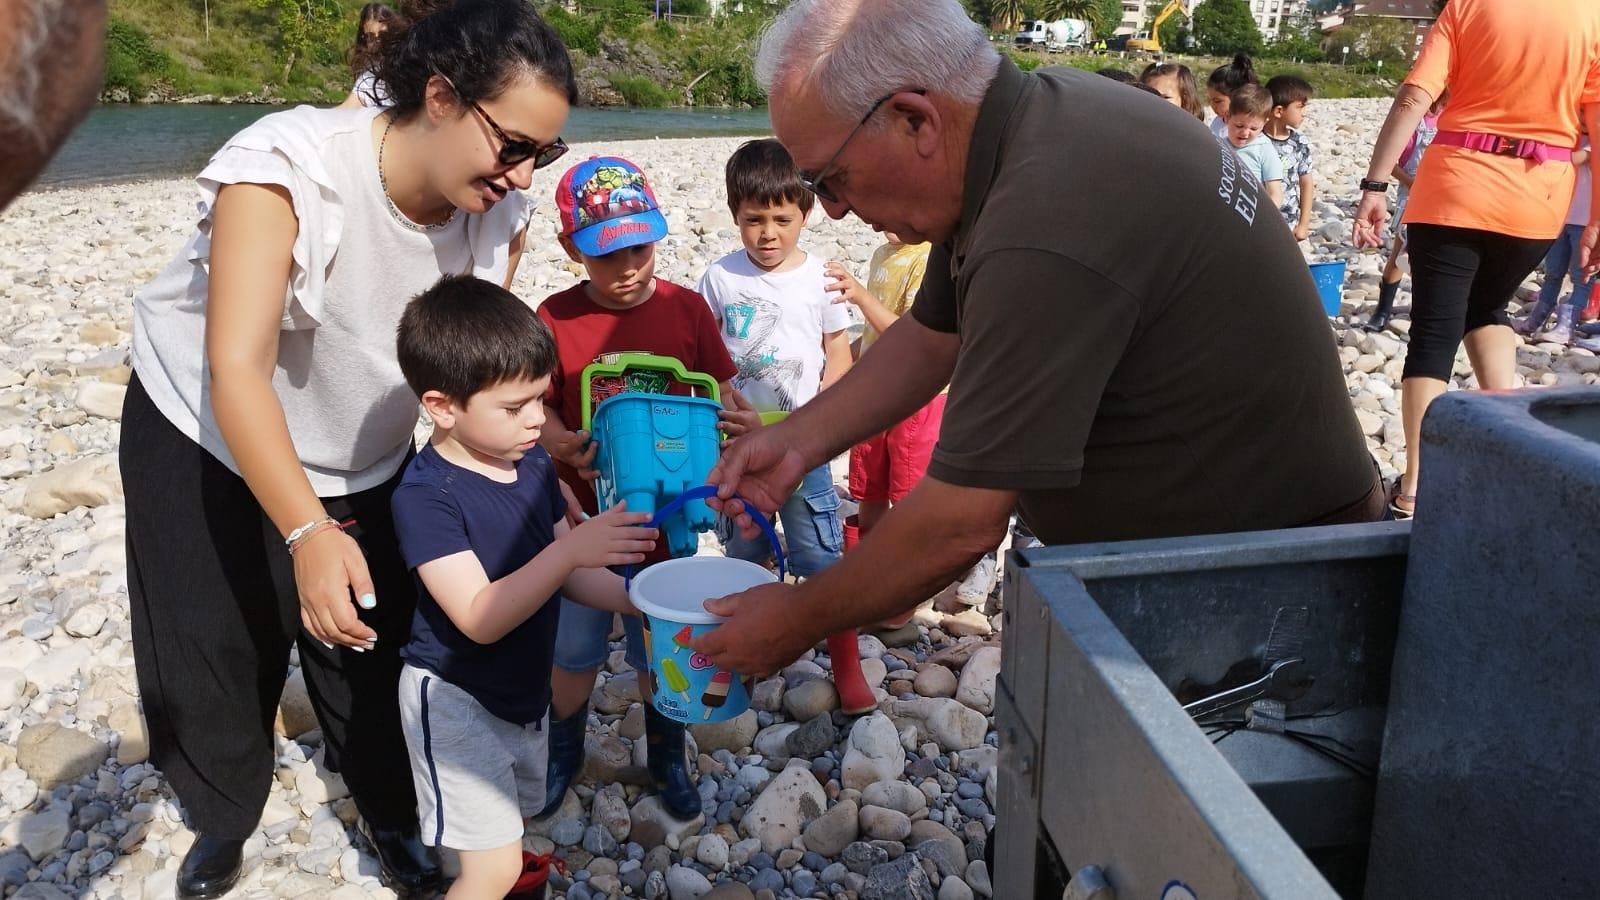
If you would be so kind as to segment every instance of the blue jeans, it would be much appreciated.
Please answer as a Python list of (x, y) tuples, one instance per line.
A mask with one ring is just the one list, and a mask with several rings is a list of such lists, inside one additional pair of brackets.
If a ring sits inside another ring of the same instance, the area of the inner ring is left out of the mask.
[[(613, 620), (613, 613), (581, 605), (563, 597), (559, 601), (562, 605), (554, 656), (555, 665), (567, 672), (584, 672), (599, 669), (604, 665), (608, 654), (608, 638)], [(635, 670), (643, 672), (647, 666), (641, 621), (638, 616), (622, 616), (626, 637), (626, 660)]]
[(1569, 274), (1574, 286), (1568, 303), (1580, 314), (1589, 301), (1592, 285), (1584, 278), (1580, 262), (1579, 246), (1585, 225), (1567, 225), (1556, 239), (1543, 262), (1545, 278), (1540, 294), (1537, 308), (1547, 315), (1555, 306), (1565, 279)]
[[(807, 473), (800, 488), (778, 512), (784, 535), (789, 571), (800, 577), (810, 577), (825, 569), (840, 557), (842, 545), (842, 525), (839, 514), (840, 500), (833, 486), (831, 474), (826, 464)], [(729, 557), (762, 563), (772, 556), (770, 544), (765, 534), (749, 541), (728, 528), (722, 534), (725, 551)]]

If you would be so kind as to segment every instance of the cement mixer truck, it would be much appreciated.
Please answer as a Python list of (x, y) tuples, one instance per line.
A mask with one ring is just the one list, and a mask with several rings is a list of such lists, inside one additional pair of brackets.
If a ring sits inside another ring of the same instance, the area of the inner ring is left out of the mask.
[(1076, 19), (1063, 19), (1051, 22), (1040, 20), (1024, 20), (1014, 38), (1014, 44), (1021, 46), (1036, 46), (1054, 50), (1072, 47), (1079, 48), (1087, 46), (1090, 29), (1088, 21)]

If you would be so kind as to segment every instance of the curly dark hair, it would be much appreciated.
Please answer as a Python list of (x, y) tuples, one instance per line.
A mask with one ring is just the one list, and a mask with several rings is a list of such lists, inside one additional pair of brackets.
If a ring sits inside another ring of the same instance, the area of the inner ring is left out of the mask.
[(392, 111), (400, 121), (413, 117), (423, 108), (428, 83), (435, 74), (448, 78), (462, 104), (495, 99), (519, 76), (533, 76), (576, 105), (578, 94), (573, 68), (565, 44), (527, 0), (409, 0), (401, 6), (401, 21), (384, 32), (375, 74), (386, 87)]
[(357, 76), (374, 67), (379, 52), (380, 40), (367, 34), (366, 28), (369, 24), (378, 23), (385, 31), (394, 25), (399, 16), (395, 10), (383, 3), (373, 2), (364, 5), (359, 14), (355, 38), (349, 54), (351, 74)]

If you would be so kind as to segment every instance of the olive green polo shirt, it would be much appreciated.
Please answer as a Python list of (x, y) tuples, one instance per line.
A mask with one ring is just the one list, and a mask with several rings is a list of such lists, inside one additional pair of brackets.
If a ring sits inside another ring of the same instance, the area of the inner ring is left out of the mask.
[(1382, 511), (1382, 494), (1345, 386), (1336, 347), (1304, 259), (1284, 222), (1233, 154), (1189, 114), (1141, 91), (1076, 69), (1021, 72), (1004, 60), (978, 114), (967, 161), (960, 226), (953, 241), (934, 250), (912, 315), (928, 328), (960, 334), (961, 347), (930, 475), (952, 484), (1019, 491), (1022, 517), (1047, 544), (1254, 530), (1376, 518)]

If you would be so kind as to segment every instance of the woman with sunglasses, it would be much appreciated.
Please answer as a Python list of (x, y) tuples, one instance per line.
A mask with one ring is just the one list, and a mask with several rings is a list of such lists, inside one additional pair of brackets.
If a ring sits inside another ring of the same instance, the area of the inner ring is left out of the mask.
[(178, 897), (218, 897), (238, 879), (243, 843), (257, 828), (274, 771), (273, 721), (292, 647), (296, 645), (328, 768), (343, 774), (390, 885), (403, 894), (437, 884), (439, 867), (418, 839), (414, 795), (397, 706), (399, 652), (411, 626), (416, 591), (397, 550), (388, 501), (410, 454), (419, 409), (396, 364), (396, 326), (407, 301), (446, 274), (470, 273), (509, 286), (532, 209), (522, 190), (566, 149), (558, 136), (577, 91), (562, 42), (524, 0), (410, 2), (384, 37), (376, 70), (393, 103), (385, 109), (297, 109), (268, 116), (229, 140), (201, 173), (198, 227), (171, 266), (135, 296), (133, 369), (121, 431), (121, 465), (127, 504), (127, 552), (137, 674), (152, 738), (152, 759), (170, 780), (198, 837), (179, 871)]

